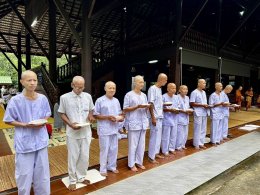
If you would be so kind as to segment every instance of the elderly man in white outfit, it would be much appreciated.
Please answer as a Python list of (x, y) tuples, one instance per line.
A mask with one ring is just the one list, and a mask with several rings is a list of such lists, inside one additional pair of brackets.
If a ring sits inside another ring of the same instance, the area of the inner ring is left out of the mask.
[(207, 103), (207, 99), (206, 94), (204, 90), (206, 86), (206, 81), (203, 79), (199, 79), (198, 82), (198, 88), (193, 91), (192, 92), (190, 96), (190, 104), (194, 109), (194, 124), (193, 141), (193, 145), (196, 149), (205, 148), (204, 143), (206, 134), (207, 124), (207, 110), (209, 107)]
[(233, 87), (231, 85), (227, 85), (223, 91), (221, 93), (223, 100), (224, 104), (222, 108), (223, 110), (223, 116), (224, 114), (223, 118), (222, 123), (223, 121), (222, 127), (222, 131), (221, 135), (223, 140), (227, 140), (230, 139), (226, 136), (228, 136), (228, 129), (229, 113), (229, 109), (230, 103), (229, 99), (227, 95), (228, 94), (233, 90)]
[(121, 125), (120, 122), (122, 122), (124, 119), (118, 99), (114, 97), (116, 90), (116, 86), (114, 82), (108, 81), (105, 85), (105, 89), (106, 93), (105, 95), (97, 99), (95, 104), (94, 115), (97, 120), (97, 129), (99, 137), (100, 155), (100, 172), (102, 176), (107, 176), (107, 171), (110, 171), (114, 173), (120, 173), (117, 169), (117, 165), (118, 143), (118, 131)]
[(187, 95), (188, 91), (188, 87), (185, 85), (181, 85), (179, 90), (180, 94), (178, 94), (179, 107), (180, 111), (177, 118), (178, 127), (177, 136), (177, 141), (176, 146), (177, 150), (187, 149), (185, 145), (188, 137), (189, 123), (189, 115), (193, 113), (193, 111), (194, 110), (190, 109), (189, 98)]
[[(162, 153), (166, 156), (168, 156), (170, 152), (171, 154), (175, 154), (177, 135), (177, 119), (179, 111), (178, 112), (179, 104), (179, 100), (177, 95), (175, 95), (176, 91), (176, 85), (173, 83), (168, 83), (167, 88), (167, 93), (163, 94), (164, 109), (163, 107), (164, 114), (162, 130), (162, 136), (161, 145)], [(166, 105), (170, 103), (172, 104), (170, 105)]]
[(134, 89), (126, 94), (124, 98), (124, 103), (123, 108), (126, 115), (125, 123), (125, 127), (128, 131), (128, 166), (132, 171), (136, 172), (138, 171), (137, 167), (141, 169), (146, 169), (143, 165), (143, 160), (145, 148), (145, 138), (146, 130), (149, 128), (148, 111), (149, 106), (146, 95), (140, 90), (144, 87), (144, 80), (142, 76), (138, 75), (134, 77)]
[(91, 95), (83, 91), (85, 87), (85, 81), (83, 77), (79, 76), (75, 76), (72, 81), (72, 85), (73, 91), (65, 94), (60, 97), (60, 105), (58, 111), (61, 115), (62, 119), (66, 125), (67, 142), (68, 156), (68, 171), (70, 183), (68, 187), (69, 190), (76, 190), (76, 183), (78, 182), (83, 183), (87, 185), (91, 182), (85, 178), (86, 176), (89, 163), (89, 151), (92, 135), (90, 125), (86, 124), (95, 120), (93, 116), (94, 105), (92, 99)]
[(157, 80), (156, 84), (150, 87), (148, 91), (148, 102), (152, 104), (150, 108), (149, 107), (150, 113), (150, 136), (149, 143), (148, 156), (148, 160), (152, 163), (157, 163), (159, 162), (155, 160), (155, 157), (160, 158), (164, 158), (163, 156), (159, 155), (160, 151), (161, 139), (162, 133), (162, 129), (163, 109), (163, 105), (162, 92), (161, 87), (165, 85), (167, 82), (167, 75), (160, 73)]
[(223, 112), (222, 105), (224, 104), (223, 99), (221, 94), (222, 88), (222, 83), (218, 82), (216, 84), (215, 82), (215, 87), (216, 91), (211, 94), (209, 98), (209, 104), (213, 107), (210, 109), (211, 127), (211, 133), (210, 135), (211, 143), (216, 146), (218, 144), (220, 144), (220, 142), (222, 139), (222, 135), (223, 115), (224, 117)]

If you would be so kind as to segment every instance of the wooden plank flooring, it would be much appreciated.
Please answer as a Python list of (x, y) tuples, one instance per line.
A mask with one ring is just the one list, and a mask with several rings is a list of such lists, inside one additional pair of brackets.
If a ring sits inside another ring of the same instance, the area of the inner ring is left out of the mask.
[[(67, 189), (62, 182), (60, 178), (53, 179), (51, 183), (51, 194), (55, 195), (57, 194), (62, 195), (66, 195), (71, 194), (80, 195), (95, 191), (96, 190), (119, 181), (143, 172), (143, 171), (139, 171), (138, 173), (135, 173), (128, 169), (127, 164), (127, 157), (126, 157), (119, 160), (118, 161), (118, 170), (121, 172), (118, 174), (108, 173), (108, 175), (107, 179), (97, 183), (88, 186), (77, 190), (72, 192)], [(147, 157), (147, 153), (145, 153), (144, 162), (145, 167), (146, 165), (146, 170), (144, 170), (144, 171), (148, 171), (153, 168), (178, 159), (194, 153), (199, 152), (199, 151), (194, 149), (191, 144), (191, 140), (189, 140), (187, 144), (187, 150), (180, 151), (175, 155), (169, 155), (171, 156), (164, 158), (166, 159), (159, 159), (160, 164), (159, 165), (155, 165), (148, 162)], [(245, 131), (241, 131), (240, 129), (239, 131), (237, 127), (230, 130), (230, 134), (232, 134), (232, 138), (230, 139), (234, 139), (247, 133), (249, 132)], [(99, 166), (94, 166), (89, 169), (95, 168), (99, 170)], [(211, 144), (206, 144), (207, 148), (213, 147), (211, 145)], [(14, 193), (9, 193), (12, 195), (17, 195), (17, 192), (12, 192)], [(260, 125), (260, 122), (255, 122), (254, 124)]]

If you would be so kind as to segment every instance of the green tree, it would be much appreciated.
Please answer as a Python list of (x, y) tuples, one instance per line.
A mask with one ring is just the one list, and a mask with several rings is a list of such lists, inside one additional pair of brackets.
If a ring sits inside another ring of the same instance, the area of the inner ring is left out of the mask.
[[(0, 76), (11, 76), (13, 83), (13, 84), (17, 86), (18, 84), (18, 76), (17, 72), (14, 68), (2, 53), (0, 53)], [(47, 58), (43, 56), (38, 56), (32, 55), (31, 58), (31, 64), (32, 68), (39, 66), (43, 63), (46, 64), (46, 67), (48, 71), (49, 63), (49, 62)], [(62, 58), (57, 58), (57, 66), (61, 66), (67, 63), (67, 61), (65, 55), (64, 55), (60, 57)], [(8, 57), (9, 57), (16, 67), (17, 67), (18, 61), (16, 57), (13, 53), (6, 53)], [(24, 55), (22, 55), (22, 60), (25, 64), (26, 60), (26, 56)], [(23, 66), (23, 71), (25, 70)]]

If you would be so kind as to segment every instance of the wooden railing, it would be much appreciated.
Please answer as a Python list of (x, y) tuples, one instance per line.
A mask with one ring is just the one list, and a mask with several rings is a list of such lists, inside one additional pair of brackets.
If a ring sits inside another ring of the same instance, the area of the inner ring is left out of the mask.
[[(100, 53), (96, 55), (94, 53), (92, 56), (92, 70), (93, 74), (92, 75), (92, 79), (94, 80), (98, 78), (102, 75), (106, 73), (113, 68), (113, 63), (112, 65), (111, 60), (119, 51), (117, 50), (113, 47), (110, 48), (107, 48), (101, 55)], [(71, 81), (72, 78), (77, 75), (81, 75), (81, 57), (79, 56), (71, 59), (71, 61), (66, 64), (62, 66), (58, 67), (57, 71), (58, 77), (58, 82), (66, 82), (66, 80)]]

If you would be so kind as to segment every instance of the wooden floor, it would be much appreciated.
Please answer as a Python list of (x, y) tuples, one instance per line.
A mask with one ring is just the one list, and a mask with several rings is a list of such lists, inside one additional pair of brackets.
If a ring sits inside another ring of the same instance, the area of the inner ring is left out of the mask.
[[(106, 186), (127, 178), (141, 173), (142, 171), (137, 172), (139, 173), (135, 173), (128, 169), (127, 164), (127, 157), (126, 157), (119, 160), (118, 161), (118, 169), (120, 172), (119, 174), (109, 173), (107, 179), (97, 183), (88, 186), (77, 190), (72, 192), (67, 189), (62, 182), (60, 178), (59, 178), (52, 180), (51, 185), (51, 194), (56, 195), (56, 194), (63, 195), (71, 194), (80, 195), (95, 191), (96, 190)], [(161, 163), (159, 165), (155, 165), (148, 162), (147, 157), (147, 153), (145, 153), (144, 162), (144, 164), (146, 168), (147, 169), (143, 171), (148, 171), (153, 168), (178, 159), (195, 153), (200, 151), (194, 149), (191, 144), (191, 140), (189, 140), (187, 144), (187, 150), (180, 151), (175, 155), (171, 155), (168, 157), (164, 159), (159, 159), (157, 160)], [(248, 133), (247, 131), (241, 131), (240, 129), (239, 131), (237, 127), (229, 130), (229, 132), (232, 136), (231, 140)], [(211, 146), (212, 148), (211, 144), (206, 144), (208, 150)], [(98, 169), (100, 167), (96, 166), (92, 166), (94, 167), (90, 167), (90, 169), (94, 168)], [(12, 195), (17, 195), (17, 192), (12, 192), (14, 193), (9, 193)], [(258, 122), (254, 122), (254, 124), (260, 125), (260, 121)]]
[[(132, 176), (138, 174), (142, 172), (134, 173), (127, 168), (127, 157), (123, 157), (118, 160), (118, 168), (121, 173), (117, 174), (109, 173), (109, 174), (106, 180), (102, 181), (78, 190), (73, 192), (68, 191), (67, 189), (61, 181), (61, 179), (56, 177), (52, 178), (51, 186), (51, 190), (52, 194), (83, 194), (94, 191), (103, 187)], [(242, 135), (246, 134), (248, 132), (244, 131), (238, 130), (238, 126), (244, 124), (248, 123), (249, 121), (258, 120), (260, 119), (259, 114), (259, 110), (255, 111), (247, 112), (245, 116), (244, 113), (233, 113), (230, 117), (229, 126), (235, 127), (229, 130), (232, 135), (233, 139)], [(194, 153), (199, 151), (194, 149), (191, 145), (191, 140), (187, 142), (188, 149), (166, 158), (161, 160), (157, 160), (161, 163), (159, 165), (155, 165), (151, 164), (147, 161), (147, 153), (145, 154), (144, 163), (147, 169), (144, 171), (147, 171), (155, 167), (178, 159), (183, 157)], [(2, 131), (0, 131), (0, 156), (11, 154), (11, 151), (3, 135)], [(189, 134), (189, 139), (192, 137), (192, 124), (191, 122)], [(94, 168), (99, 169), (98, 164), (89, 168)], [(260, 125), (260, 122), (254, 122), (254, 124)], [(94, 130), (93, 137), (97, 136)], [(12, 194), (17, 194), (16, 192), (12, 192), (8, 191)], [(208, 143), (207, 145), (208, 148), (211, 147)], [(208, 127), (210, 124), (208, 122)], [(17, 189), (13, 189), (14, 191)], [(98, 157), (98, 152), (97, 155)]]

